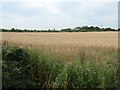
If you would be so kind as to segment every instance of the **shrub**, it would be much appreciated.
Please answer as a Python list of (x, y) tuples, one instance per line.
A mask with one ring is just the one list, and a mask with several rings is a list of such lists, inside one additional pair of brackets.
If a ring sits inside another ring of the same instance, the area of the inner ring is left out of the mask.
[(33, 49), (26, 49), (21, 47), (7, 46), (3, 47), (3, 66), (2, 64), (3, 72), (3, 88), (34, 88), (41, 88), (39, 87), (45, 88), (49, 88), (53, 86), (54, 85), (52, 85), (55, 80), (56, 76), (61, 72), (61, 67), (62, 69), (63, 65), (62, 61), (59, 60), (59, 61), (55, 58), (51, 58), (49, 61), (49, 56), (45, 55), (44, 54), (37, 51)]
[[(75, 58), (77, 59), (71, 62), (73, 63), (69, 62), (70, 63), (60, 60), (63, 58), (61, 58), (48, 53), (50, 53), (51, 52), (47, 52), (48, 54), (46, 54), (45, 55), (44, 50), (38, 50), (30, 48), (25, 48), (18, 46), (3, 45), (2, 51), (3, 57), (2, 56), (3, 62), (2, 67), (3, 71), (2, 75), (3, 83), (3, 88), (13, 88), (17, 89), (20, 88), (24, 89), (31, 88), (67, 88), (65, 89), (72, 88), (117, 88), (117, 74), (116, 76), (117, 67), (116, 63), (110, 59), (103, 62), (99, 62), (94, 58), (89, 58), (87, 55), (86, 57), (86, 53), (83, 53), (84, 51), (80, 53), (80, 58)], [(85, 62), (82, 61), (86, 60), (85, 61)]]
[(96, 64), (98, 63), (91, 61), (93, 62), (88, 62), (83, 65), (79, 62), (77, 62), (71, 65), (67, 65), (69, 66), (65, 69), (64, 69), (62, 73), (57, 76), (55, 83), (54, 83), (56, 87), (63, 88), (117, 88), (116, 85), (117, 87), (116, 79), (116, 75), (115, 77), (113, 70), (112, 72), (112, 68), (108, 68), (101, 64)]
[(3, 59), (2, 57), (3, 62), (2, 67), (3, 71), (2, 75), (3, 74), (2, 76), (3, 80), (3, 88), (25, 88), (27, 84), (28, 85), (29, 83), (28, 82), (30, 81), (30, 77), (29, 77), (27, 68), (29, 64), (28, 59), (29, 58), (28, 55), (27, 51), (24, 49), (20, 47), (13, 47), (9, 48), (9, 46), (7, 47), (3, 47)]

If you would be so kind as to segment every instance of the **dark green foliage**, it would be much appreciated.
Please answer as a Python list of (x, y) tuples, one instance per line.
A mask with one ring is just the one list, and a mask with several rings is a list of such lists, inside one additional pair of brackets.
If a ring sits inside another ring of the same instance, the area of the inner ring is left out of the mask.
[(61, 74), (60, 73), (56, 79), (56, 82), (55, 83), (56, 87), (65, 88), (117, 88), (117, 84), (116, 80), (117, 81), (116, 77), (110, 68), (109, 69), (105, 67), (102, 66), (104, 65), (98, 65), (94, 62), (89, 62), (91, 63), (87, 63), (83, 65), (82, 66), (79, 62), (78, 66), (77, 64), (70, 65), (65, 69), (64, 70)]
[(117, 88), (117, 75), (116, 77), (117, 66), (116, 64), (110, 61), (109, 61), (106, 63), (98, 63), (97, 61), (93, 61), (88, 58), (89, 59), (85, 61), (87, 62), (81, 62), (82, 57), (72, 63), (64, 63), (60, 58), (53, 56), (49, 55), (51, 54), (46, 54), (41, 50), (37, 50), (20, 47), (17, 46), (3, 45), (3, 53), (2, 51), (3, 57), (2, 56), (3, 62), (2, 67), (3, 71), (2, 75), (3, 83), (3, 88), (27, 89), (28, 88), (68, 88), (105, 88)]
[(74, 31), (70, 28), (66, 28), (68, 29), (62, 29), (61, 32), (70, 32)]
[(10, 46), (6, 47), (8, 46), (4, 47), (3, 45), (3, 59), (2, 57), (3, 62), (2, 67), (3, 71), (2, 75), (3, 74), (2, 76), (3, 80), (3, 88), (25, 88), (33, 83), (34, 82), (30, 79), (33, 79), (30, 77), (32, 77), (29, 70), (29, 62), (30, 64), (29, 60), (28, 62), (29, 58), (27, 50), (24, 49), (20, 47), (8, 47)]
[(20, 48), (12, 48), (5, 53), (7, 53), (5, 57), (7, 57), (4, 59), (11, 61), (16, 61), (20, 62), (28, 59), (28, 55), (26, 51), (24, 49)]
[(26, 49), (21, 47), (9, 46), (3, 46), (3, 65), (2, 63), (3, 75), (2, 77), (3, 81), (3, 88), (23, 88), (21, 89), (30, 88), (41, 88), (39, 87), (45, 88), (52, 87), (52, 83), (56, 80), (55, 79), (59, 72), (60, 73), (63, 66), (63, 63), (60, 61), (55, 60), (49, 61), (46, 57), (48, 56), (41, 54), (43, 53), (38, 53), (37, 51), (33, 50)]
[(32, 30), (24, 29), (25, 30), (17, 29), (13, 28), (9, 30), (10, 29), (0, 29), (0, 31), (5, 32), (87, 32), (98, 31), (96, 32), (105, 31), (118, 31), (119, 29), (106, 28), (102, 28), (90, 26), (91, 27), (85, 26), (81, 26), (83, 27), (76, 27), (73, 29), (69, 28), (58, 30), (52, 29), (54, 30), (47, 29), (49, 30), (38, 30), (34, 29), (36, 30)]

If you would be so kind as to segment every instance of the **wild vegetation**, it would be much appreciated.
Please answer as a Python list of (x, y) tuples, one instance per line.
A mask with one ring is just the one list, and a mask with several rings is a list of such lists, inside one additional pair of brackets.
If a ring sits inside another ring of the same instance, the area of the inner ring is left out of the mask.
[(55, 47), (49, 47), (43, 46), (40, 48), (36, 48), (28, 46), (21, 46), (14, 44), (9, 43), (5, 41), (2, 46), (2, 52), (3, 58), (2, 56), (3, 62), (2, 67), (3, 71), (2, 75), (3, 83), (3, 88), (27, 89), (28, 88), (52, 88), (50, 89), (59, 88), (63, 88), (67, 89), (72, 88), (111, 88), (116, 89), (118, 84), (117, 71), (117, 62), (118, 56), (117, 49), (108, 47), (109, 48), (103, 47), (86, 47), (86, 46), (74, 48), (70, 47), (67, 48), (62, 46), (58, 49)]

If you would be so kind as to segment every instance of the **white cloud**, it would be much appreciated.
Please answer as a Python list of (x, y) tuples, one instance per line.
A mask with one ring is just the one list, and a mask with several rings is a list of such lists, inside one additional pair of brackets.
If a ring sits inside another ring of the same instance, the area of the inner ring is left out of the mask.
[[(22, 0), (22, 7), (19, 7), (22, 9), (21, 13), (25, 13), (23, 12), (26, 11), (33, 9), (35, 10), (36, 9), (40, 12), (42, 12), (42, 13), (37, 15), (34, 17), (30, 17), (22, 15), (19, 14), (15, 12), (9, 15), (6, 13), (2, 13), (11, 19), (8, 20), (4, 18), (2, 19), (3, 21), (3, 25), (4, 27), (8, 27), (13, 28), (11, 27), (20, 28), (37, 29), (46, 29), (51, 28), (49, 29), (58, 28), (62, 28), (71, 27), (73, 28), (78, 25), (78, 26), (83, 25), (99, 24), (100, 25), (103, 21), (104, 23), (104, 24), (108, 25), (108, 21), (110, 23), (117, 23), (117, 13), (112, 14), (108, 15), (106, 12), (104, 15), (100, 14), (100, 15), (97, 14), (98, 12), (103, 13), (104, 9), (106, 8), (110, 9), (106, 6), (105, 2), (113, 2), (112, 0), (96, 0), (98, 1), (92, 0), (69, 0), (63, 1), (65, 0)], [(75, 2), (78, 1), (78, 4), (76, 5), (74, 5), (71, 7), (66, 10), (60, 6), (62, 3), (67, 2)], [(42, 11), (44, 11), (49, 15), (44, 16), (44, 14)], [(17, 2), (19, 0), (12, 0)], [(119, 0), (114, 0), (114, 2), (116, 2)], [(114, 12), (113, 9), (110, 11), (113, 12)], [(111, 8), (114, 8), (114, 7), (111, 6)], [(33, 12), (30, 13), (34, 13), (34, 10)], [(105, 11), (108, 12), (109, 14), (109, 11)], [(74, 10), (73, 7), (73, 6), (74, 6)], [(29, 12), (28, 14), (30, 14)], [(98, 22), (102, 22), (100, 23)], [(101, 11), (98, 11), (99, 10)]]
[(116, 16), (113, 16), (109, 15), (107, 16), (100, 16), (95, 19), (99, 19), (97, 20), (101, 21), (105, 23), (112, 23), (118, 20)]
[[(28, 0), (30, 2), (119, 2), (119, 0)], [(0, 0), (0, 2), (25, 2), (26, 0)]]
[(24, 9), (28, 9), (35, 8), (39, 9), (40, 8), (47, 11), (48, 12), (54, 14), (62, 14), (62, 11), (56, 6), (60, 3), (54, 0), (49, 0), (46, 2), (47, 1), (38, 0), (34, 0), (34, 2), (29, 0), (25, 0), (24, 3)]

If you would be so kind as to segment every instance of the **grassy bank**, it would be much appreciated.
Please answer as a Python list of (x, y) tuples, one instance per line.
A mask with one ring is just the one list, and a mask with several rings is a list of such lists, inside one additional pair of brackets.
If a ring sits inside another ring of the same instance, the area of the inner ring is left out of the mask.
[(103, 47), (67, 47), (63, 46), (55, 48), (56, 47), (46, 47), (36, 48), (26, 47), (15, 45), (10, 45), (5, 43), (1, 46), (3, 46), (2, 50), (2, 54), (3, 64), (2, 63), (3, 75), (2, 77), (3, 81), (3, 88), (21, 88), (25, 89), (28, 88), (59, 88), (90, 88), (117, 88), (117, 74), (116, 76), (117, 68), (117, 61), (118, 57), (117, 53), (117, 49), (111, 47), (107, 48)]

